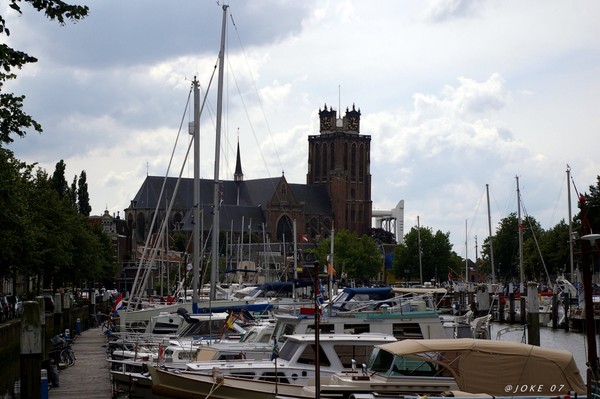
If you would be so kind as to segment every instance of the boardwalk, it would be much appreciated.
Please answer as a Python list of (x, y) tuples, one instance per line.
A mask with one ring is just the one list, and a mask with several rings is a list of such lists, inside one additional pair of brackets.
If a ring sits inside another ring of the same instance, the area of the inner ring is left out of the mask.
[(106, 358), (105, 337), (102, 333), (100, 328), (83, 331), (81, 336), (77, 337), (73, 345), (73, 348), (77, 359), (75, 365), (60, 372), (59, 377), (60, 387), (50, 389), (49, 394), (49, 399), (67, 399), (71, 398), (86, 399), (108, 399), (112, 398), (112, 386), (110, 380), (110, 375)]

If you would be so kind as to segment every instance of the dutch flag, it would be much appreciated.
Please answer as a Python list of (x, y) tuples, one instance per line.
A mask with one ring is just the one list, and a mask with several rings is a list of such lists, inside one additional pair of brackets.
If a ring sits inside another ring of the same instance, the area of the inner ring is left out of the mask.
[(123, 301), (122, 294), (119, 294), (116, 300), (112, 311), (113, 317), (117, 317), (118, 315), (118, 310), (122, 309), (123, 307)]

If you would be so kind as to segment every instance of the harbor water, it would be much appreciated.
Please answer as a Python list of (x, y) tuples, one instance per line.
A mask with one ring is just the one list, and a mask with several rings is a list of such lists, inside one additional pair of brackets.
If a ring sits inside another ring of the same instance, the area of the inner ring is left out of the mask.
[[(573, 353), (576, 363), (585, 382), (586, 379), (587, 344), (586, 334), (578, 332), (568, 332), (563, 329), (554, 329), (547, 327), (540, 327), (540, 346), (552, 348), (563, 349)], [(511, 325), (506, 323), (502, 324), (494, 322), (491, 328), (491, 339), (495, 340), (498, 339), (498, 332), (504, 330), (509, 332), (501, 333), (499, 340), (520, 342), (527, 343), (527, 331), (524, 329), (519, 329), (520, 325), (515, 324)], [(514, 329), (512, 332), (505, 329)]]

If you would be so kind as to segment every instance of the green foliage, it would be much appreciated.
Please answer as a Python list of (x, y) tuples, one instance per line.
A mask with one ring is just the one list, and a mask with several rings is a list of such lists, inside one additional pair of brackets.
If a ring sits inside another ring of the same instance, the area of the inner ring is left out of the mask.
[[(12, 48), (1, 42), (0, 47), (0, 144), (13, 142), (12, 134), (22, 137), (26, 136), (26, 130), (32, 128), (36, 131), (42, 133), (42, 126), (22, 110), (25, 96), (2, 92), (5, 81), (16, 79), (15, 69), (22, 69), (26, 64), (37, 62), (36, 58), (24, 52)], [(71, 5), (59, 0), (9, 0), (9, 7), (22, 15), (21, 3), (27, 3), (39, 12), (43, 12), (48, 19), (57, 21), (62, 25), (67, 20), (76, 22), (87, 16), (89, 10), (87, 6), (81, 6)], [(0, 15), (0, 34), (11, 35), (4, 18)]]
[[(493, 238), (494, 263), (497, 276), (500, 281), (507, 281), (513, 279), (520, 280), (519, 239), (519, 229), (522, 233), (523, 247), (523, 270), (526, 280), (545, 280), (564, 271), (569, 263), (568, 230), (568, 224), (563, 220), (547, 231), (543, 230), (535, 218), (529, 215), (522, 219), (521, 229), (519, 227), (517, 213), (512, 213), (501, 220)], [(482, 253), (486, 271), (490, 271), (490, 258), (489, 237), (484, 242)]]
[[(359, 238), (353, 233), (346, 230), (342, 230), (335, 233), (334, 246), (334, 266), (338, 279), (343, 274), (347, 275), (347, 278), (360, 283), (368, 283), (382, 272), (383, 266), (382, 253), (372, 238), (365, 235)], [(327, 265), (327, 256), (330, 252), (331, 246), (331, 240), (327, 239), (320, 242), (315, 249), (315, 254), (321, 265)]]
[[(452, 246), (449, 240), (449, 233), (443, 233), (439, 230), (434, 234), (431, 228), (421, 227), (418, 229), (414, 226), (404, 237), (404, 242), (399, 244), (394, 251), (394, 257), (392, 271), (395, 277), (401, 281), (420, 281), (422, 276), (422, 282), (430, 281), (435, 278), (437, 282), (445, 280), (448, 272), (448, 268), (452, 268), (456, 267), (456, 259), (453, 259)], [(421, 250), (421, 256), (419, 261), (419, 246)]]
[(383, 244), (396, 244), (396, 241), (393, 234), (381, 228), (372, 228), (368, 231), (367, 235), (372, 238), (376, 241)]
[(591, 230), (594, 232), (600, 231), (600, 176), (597, 176), (596, 185), (590, 185), (589, 187), (590, 193), (584, 195), (587, 202), (587, 213), (586, 217), (590, 225)]
[(110, 238), (102, 231), (101, 226), (90, 226), (87, 221), (87, 217), (77, 212), (69, 198), (61, 198), (55, 188), (54, 179), (41, 169), (34, 170), (34, 166), (19, 162), (10, 151), (0, 148), (0, 177), (3, 183), (0, 187), (0, 278), (16, 278), (20, 276), (43, 282), (43, 286), (48, 288), (76, 284), (82, 280), (91, 281), (107, 278), (114, 278), (117, 265)]
[(91, 208), (89, 195), (88, 191), (87, 176), (85, 171), (82, 171), (79, 178), (78, 182), (77, 195), (77, 203), (78, 209), (81, 214), (85, 216), (89, 216), (91, 212)]

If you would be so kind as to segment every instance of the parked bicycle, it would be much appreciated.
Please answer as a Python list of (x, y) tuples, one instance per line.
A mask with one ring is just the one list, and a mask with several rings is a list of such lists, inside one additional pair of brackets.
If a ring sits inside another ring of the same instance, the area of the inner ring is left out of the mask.
[(54, 336), (51, 340), (53, 347), (49, 352), (49, 357), (60, 370), (61, 365), (68, 367), (74, 365), (76, 360), (74, 352), (72, 348), (72, 339), (66, 337), (63, 333), (58, 335)]

